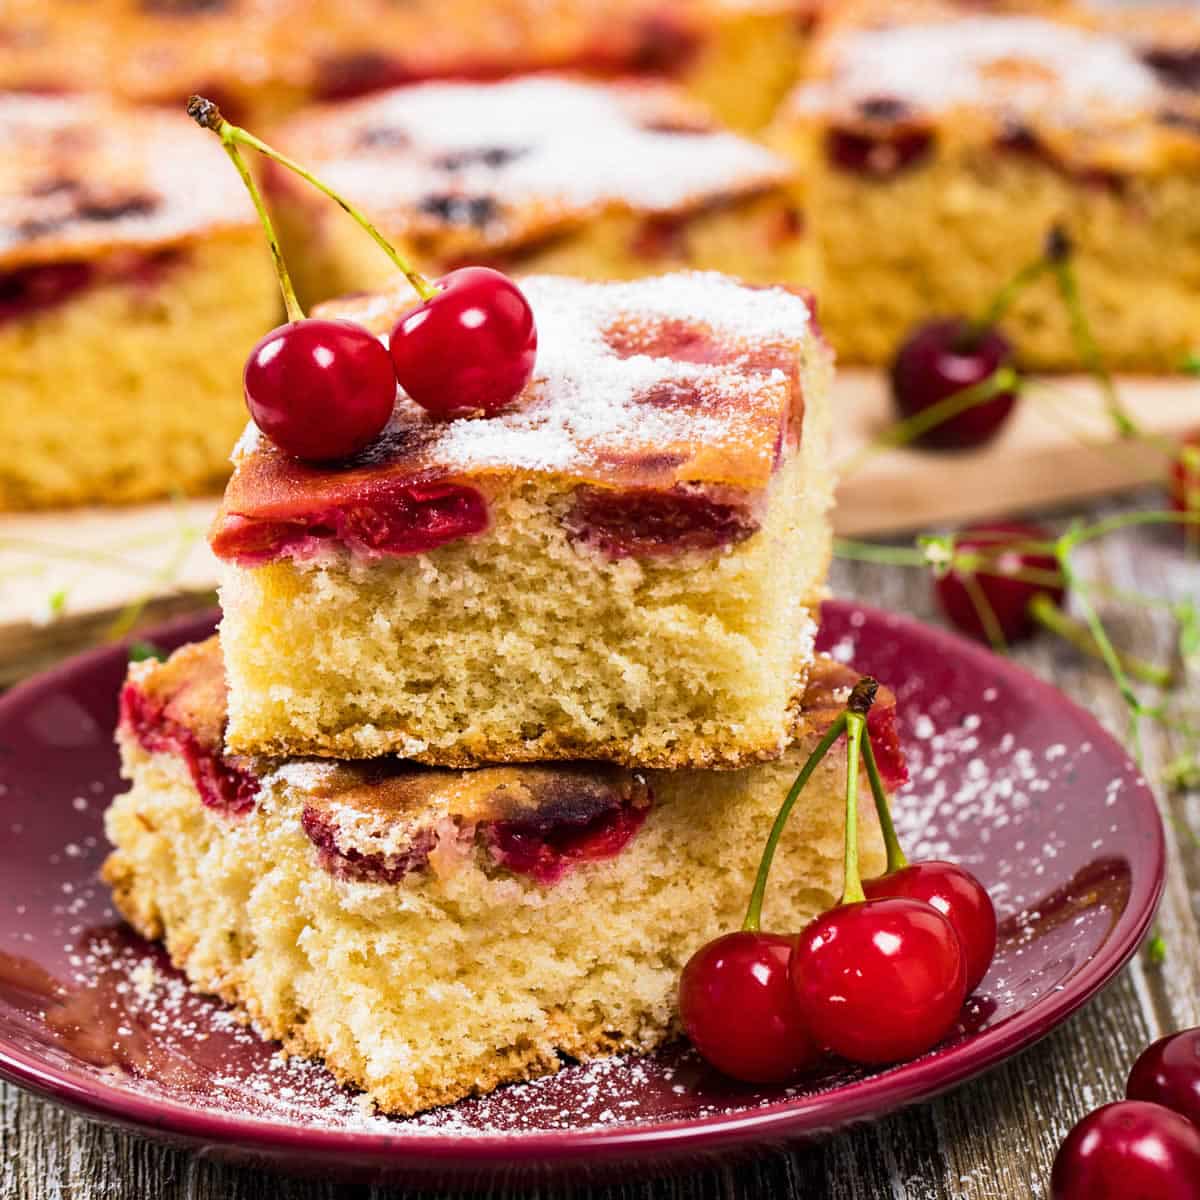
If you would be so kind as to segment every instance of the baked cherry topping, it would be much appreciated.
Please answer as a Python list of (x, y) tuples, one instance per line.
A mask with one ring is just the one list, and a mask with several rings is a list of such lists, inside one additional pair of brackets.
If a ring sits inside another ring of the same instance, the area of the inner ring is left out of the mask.
[(1192, 1028), (1159, 1039), (1144, 1051), (1132, 1068), (1126, 1088), (1126, 1098), (1162, 1105), (1181, 1115), (1200, 1130), (1200, 1028)]
[(491, 417), (509, 405), (530, 381), (536, 357), (537, 335), (532, 309), (521, 290), (506, 276), (487, 267), (467, 267), (449, 273), (436, 282), (437, 292), (401, 318), (391, 333), (390, 350), (397, 380), (412, 399), (436, 417), (445, 418), (482, 414)]
[(410, 873), (424, 868), (437, 841), (435, 830), (428, 829), (417, 831), (409, 845), (400, 853), (369, 852), (339, 844), (335, 818), (328, 809), (306, 804), (301, 817), (302, 828), (318, 851), (318, 859), (323, 868), (339, 878), (383, 884), (397, 884)]
[(967, 994), (965, 955), (957, 934), (947, 918), (927, 903), (905, 898), (891, 898), (839, 905), (811, 922), (797, 941), (790, 964), (792, 984), (803, 1021), (824, 1048), (859, 1064), (884, 1064), (911, 1058), (932, 1048), (952, 1030)]
[(515, 873), (525, 875), (544, 885), (554, 884), (575, 866), (585, 862), (605, 860), (617, 856), (642, 827), (649, 810), (645, 804), (625, 803), (583, 821), (496, 821), (481, 825), (483, 838), (495, 863)]
[(396, 382), (387, 350), (367, 329), (346, 321), (309, 319), (293, 321), (272, 331), (257, 343), (246, 362), (243, 379), (246, 404), (257, 427), (285, 452), (306, 461), (321, 462), (348, 458), (372, 441), (386, 425), (396, 402)]
[(663, 491), (644, 489), (618, 491), (583, 486), (575, 490), (572, 506), (563, 521), (573, 542), (594, 548), (610, 559), (654, 557), (692, 551), (709, 552), (733, 546), (754, 535), (761, 523), (746, 505), (712, 499), (701, 491), (679, 488)]
[(288, 556), (302, 561), (331, 546), (340, 546), (363, 558), (422, 554), (459, 539), (482, 533), (488, 526), (488, 510), (484, 498), (475, 489), (459, 484), (433, 482), (425, 484), (394, 483), (375, 487), (359, 504), (348, 499), (345, 503), (314, 511), (298, 507), (295, 512), (279, 509), (275, 517), (248, 519), (229, 512), (220, 516), (209, 539), (216, 556), (248, 567)]
[(826, 138), (826, 154), (833, 164), (843, 170), (881, 180), (891, 178), (918, 166), (931, 155), (934, 148), (933, 134), (925, 129), (897, 128), (870, 132), (847, 129), (831, 129)]
[(869, 900), (901, 897), (929, 904), (945, 916), (958, 936), (965, 957), (966, 991), (968, 995), (974, 992), (990, 968), (997, 946), (997, 920), (994, 906), (986, 890), (974, 876), (958, 865), (942, 861), (923, 861), (913, 863), (879, 878), (864, 881), (863, 888)]
[(239, 816), (253, 810), (258, 792), (258, 781), (252, 773), (226, 758), (220, 748), (205, 745), (195, 732), (169, 717), (166, 703), (146, 695), (135, 683), (127, 682), (122, 689), (119, 706), (121, 727), (129, 731), (147, 752), (177, 754), (185, 761), (194, 785), (204, 805), (227, 816)]
[(1056, 557), (1041, 548), (1053, 541), (1052, 535), (1037, 526), (1005, 522), (973, 525), (955, 538), (956, 557), (966, 552), (979, 554), (987, 561), (972, 572), (958, 566), (935, 581), (936, 596), (943, 613), (957, 629), (981, 641), (989, 642), (989, 613), (1004, 641), (1011, 643), (1029, 637), (1037, 627), (1030, 604), (1038, 594), (1045, 594), (1059, 608), (1065, 602), (1065, 589), (1057, 580), (1060, 571)]
[(788, 969), (794, 938), (758, 931), (742, 930), (724, 935), (702, 946), (689, 960), (680, 976), (679, 1009), (684, 1031), (704, 1058), (729, 1076), (749, 1082), (765, 1083), (786, 1081), (815, 1064), (821, 1056), (806, 1027), (793, 996)]
[[(890, 375), (893, 399), (902, 418), (912, 418), (948, 398), (993, 377), (1000, 368), (1013, 365), (1014, 353), (1010, 341), (994, 326), (977, 332), (966, 319), (952, 318), (924, 323), (905, 339), (893, 362)], [(1017, 399), (1015, 391), (1005, 390), (946, 418), (915, 436), (915, 443), (933, 448), (964, 449), (979, 446), (991, 440), (1005, 424)]]
[(93, 270), (88, 264), (80, 262), (65, 262), (36, 266), (0, 273), (0, 322), (25, 317), (56, 306), (88, 286), (93, 277)]
[(1159, 1105), (1127, 1100), (1106, 1105), (1083, 1118), (1070, 1132), (1056, 1156), (1052, 1169), (1050, 1195), (1055, 1200), (1200, 1200), (1200, 1132), (1181, 1116)]
[[(1174, 510), (1200, 520), (1200, 430), (1195, 430), (1184, 438), (1173, 459), (1170, 471), (1170, 501)], [(1185, 536), (1190, 542), (1200, 543), (1200, 524), (1184, 525)]]

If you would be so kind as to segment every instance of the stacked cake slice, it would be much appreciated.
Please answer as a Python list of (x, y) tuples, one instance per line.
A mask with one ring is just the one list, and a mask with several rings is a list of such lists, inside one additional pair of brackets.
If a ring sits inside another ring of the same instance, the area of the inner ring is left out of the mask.
[[(121, 910), (145, 935), (161, 938), (197, 987), (224, 997), (291, 1050), (317, 1056), (389, 1112), (411, 1112), (555, 1069), (564, 1059), (657, 1045), (675, 1029), (678, 971), (702, 941), (738, 925), (768, 828), (799, 767), (836, 715), (856, 674), (814, 653), (814, 617), (829, 557), (828, 390), (831, 362), (804, 297), (783, 288), (750, 288), (718, 275), (683, 274), (619, 285), (540, 277), (523, 282), (540, 330), (538, 365), (528, 388), (502, 416), (436, 422), (401, 395), (389, 428), (354, 460), (333, 466), (300, 465), (252, 430), (242, 441), (212, 543), (225, 564), (221, 637), (130, 669), (118, 735), (132, 789), (111, 808), (107, 825), (116, 849), (105, 870)], [(795, 931), (840, 893), (846, 760), (835, 751), (811, 782), (788, 830), (767, 911), (771, 927)], [(870, 727), (886, 775), (902, 778), (891, 696), (880, 697)], [(327, 307), (384, 332), (405, 303), (397, 293)], [(873, 817), (863, 816), (864, 870), (880, 870), (884, 856)]]

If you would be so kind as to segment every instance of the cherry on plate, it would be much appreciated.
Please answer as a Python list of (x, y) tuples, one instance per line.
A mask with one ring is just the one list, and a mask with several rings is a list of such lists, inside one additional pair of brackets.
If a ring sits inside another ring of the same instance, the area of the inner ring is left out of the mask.
[(303, 319), (279, 327), (264, 336), (253, 349), (245, 365), (243, 381), (246, 404), (255, 425), (283, 450), (295, 457), (316, 463), (346, 458), (361, 450), (382, 431), (394, 409), (397, 383), (386, 348), (367, 329), (346, 320)]
[[(916, 329), (900, 346), (891, 368), (892, 395), (900, 417), (912, 418), (951, 396), (988, 379), (1000, 369), (1013, 366), (1013, 349), (1007, 338), (994, 327), (975, 333), (966, 319), (954, 318), (927, 322)], [(940, 422), (913, 438), (917, 445), (940, 449), (968, 449), (982, 445), (994, 438), (1008, 420), (1017, 398), (1015, 391), (1005, 390)]]
[(801, 935), (791, 956), (790, 975), (802, 1020), (820, 1046), (848, 1060), (864, 1064), (885, 1064), (912, 1058), (932, 1048), (952, 1030), (967, 994), (965, 958), (959, 938), (947, 918), (927, 903), (903, 898), (891, 898), (839, 905), (814, 920)]
[(794, 939), (780, 935), (742, 930), (721, 936), (701, 947), (686, 964), (680, 980), (679, 1003), (682, 1025), (690, 1040), (703, 1057), (722, 1072), (743, 1081), (760, 1083), (783, 1082), (818, 1062), (820, 1054), (801, 1019), (793, 997), (788, 968)]
[(1051, 1178), (1051, 1200), (1200, 1200), (1200, 1132), (1181, 1116), (1159, 1105), (1127, 1100), (1106, 1105), (1083, 1118), (1069, 1133), (1055, 1158)]
[(863, 888), (868, 898), (902, 897), (930, 904), (947, 918), (962, 943), (965, 962), (967, 995), (973, 993), (986, 974), (994, 958), (997, 942), (997, 920), (994, 906), (987, 891), (975, 876), (956, 864), (942, 861), (913, 862), (890, 874), (863, 882)]
[(505, 408), (519, 395), (531, 377), (536, 357), (537, 335), (534, 317), (526, 297), (510, 278), (490, 268), (468, 267), (450, 272), (435, 283), (439, 292), (402, 316), (392, 331), (389, 347), (397, 381), (415, 402), (439, 419), (476, 415), (493, 416)]
[(1161, 1038), (1148, 1047), (1137, 1060), (1129, 1076), (1126, 1092), (1127, 1099), (1155, 1103), (1171, 1109), (1200, 1128), (1200, 1028), (1192, 1028)]
[[(970, 526), (955, 538), (956, 553), (967, 552), (986, 556), (988, 564), (969, 574), (956, 567), (934, 581), (936, 598), (946, 618), (960, 631), (983, 642), (991, 641), (980, 603), (987, 605), (1005, 642), (1012, 643), (1028, 638), (1038, 626), (1029, 608), (1034, 597), (1043, 592), (1060, 608), (1065, 601), (1066, 591), (1058, 580), (1059, 565), (1053, 554), (1027, 548), (1033, 543), (1050, 544), (1054, 539), (1050, 532), (1033, 525), (1008, 522), (993, 522)], [(977, 587), (980, 600), (973, 594), (972, 579)]]

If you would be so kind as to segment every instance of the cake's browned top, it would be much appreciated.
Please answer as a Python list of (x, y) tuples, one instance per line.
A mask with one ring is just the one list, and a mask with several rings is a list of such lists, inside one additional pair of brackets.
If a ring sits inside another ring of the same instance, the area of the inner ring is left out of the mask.
[(1067, 165), (1093, 166), (1116, 172), (1146, 170), (1180, 161), (1200, 162), (1200, 112), (1195, 98), (1167, 84), (1129, 32), (1077, 17), (969, 12), (944, 0), (909, 0), (901, 5), (862, 0), (829, 24), (812, 56), (811, 77), (794, 92), (787, 107), (792, 116), (820, 119), (870, 134), (889, 126), (936, 127), (941, 134), (962, 140), (1039, 141), (1047, 153)]
[[(555, 476), (601, 486), (667, 487), (692, 483), (761, 490), (769, 480), (789, 429), (801, 413), (800, 370), (803, 359), (829, 353), (815, 334), (806, 297), (785, 288), (757, 289), (712, 273), (683, 273), (622, 284), (600, 284), (554, 277), (532, 277), (521, 282), (535, 313), (539, 335), (538, 362), (530, 385), (508, 410), (497, 417), (436, 422), (402, 394), (388, 429), (357, 458), (336, 466), (309, 466), (286, 456), (250, 426), (235, 455), (236, 469), (226, 491), (219, 522), (234, 518), (272, 520), (353, 503), (370, 503), (373, 490), (400, 482), (475, 481), (524, 475)], [(412, 300), (399, 286), (393, 293), (321, 306), (320, 315), (349, 317), (383, 334)]]
[[(608, 84), (545, 74), (492, 83), (444, 82), (396, 89), (347, 104), (329, 106), (297, 116), (277, 134), (278, 144), (333, 186), (352, 198), (395, 235), (422, 245), (436, 245), (443, 260), (516, 246), (552, 236), (610, 209), (656, 214), (682, 213), (787, 183), (790, 165), (754, 143), (715, 128), (706, 111), (666, 85), (625, 81)], [(306, 187), (278, 170), (272, 175), (275, 187)]]
[(173, 246), (219, 228), (251, 224), (254, 218), (244, 188), (213, 137), (196, 128), (184, 114), (115, 106), (98, 97), (76, 98), (0, 93), (0, 267), (10, 269), (30, 264), (91, 257), (125, 249), (144, 251)]

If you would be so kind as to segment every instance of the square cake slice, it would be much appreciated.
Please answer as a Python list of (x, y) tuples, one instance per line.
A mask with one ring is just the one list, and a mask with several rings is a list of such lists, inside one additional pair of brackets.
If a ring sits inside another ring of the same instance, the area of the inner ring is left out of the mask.
[(275, 323), (280, 306), (277, 286), (250, 203), (217, 147), (196, 136), (184, 115), (113, 106), (103, 99), (0, 95), (0, 445), (0, 510), (91, 502), (127, 502), (219, 487), (228, 474), (227, 447), (245, 421), (238, 385), (247, 346)]
[[(230, 686), (229, 743), (234, 752), (367, 758), (387, 753), (448, 766), (585, 757), (642, 766), (731, 766), (783, 752), (812, 653), (814, 616), (830, 557), (829, 383), (832, 363), (803, 296), (781, 288), (751, 288), (716, 274), (678, 274), (620, 285), (538, 276), (522, 283), (537, 320), (540, 347), (533, 379), (509, 410), (494, 418), (436, 421), (401, 394), (389, 427), (356, 458), (332, 467), (298, 464), (252, 429), (236, 451), (236, 469), (210, 537), (222, 569), (223, 641)], [(353, 318), (384, 335), (411, 300), (398, 291), (324, 306), (318, 313)]]
[[(221, 742), (224, 696), (219, 646), (216, 639), (178, 651), (168, 662), (135, 664), (123, 693), (119, 739), (130, 789), (107, 812), (107, 834), (116, 847), (103, 870), (120, 910), (143, 936), (164, 940), (172, 960), (198, 989), (220, 996), (291, 1052), (322, 1058), (339, 1080), (366, 1090), (384, 1112), (410, 1113), (559, 1069), (564, 1055), (582, 1060), (626, 1049), (648, 1051), (677, 1030), (675, 1000), (681, 966), (705, 940), (740, 926), (766, 834), (796, 773), (839, 709), (857, 675), (829, 659), (818, 658), (804, 699), (796, 739), (781, 760), (736, 771), (637, 772), (607, 764), (527, 765), (455, 771), (386, 760), (365, 764), (297, 760), (281, 763), (228, 756)], [(794, 932), (836, 900), (841, 890), (846, 770), (843, 740), (819, 766), (792, 815), (772, 870), (764, 927)], [(891, 695), (881, 689), (869, 725), (881, 767), (893, 784), (904, 778)], [(867, 876), (882, 871), (886, 855), (870, 804), (861, 815), (862, 868)]]
[[(813, 53), (811, 77), (785, 102), (772, 142), (791, 154), (804, 183), (805, 203), (823, 263), (822, 318), (832, 343), (846, 362), (887, 363), (915, 324), (931, 316), (977, 316), (1000, 286), (1039, 254), (1050, 227), (1062, 224), (1073, 242), (1083, 304), (1105, 358), (1112, 368), (1173, 371), (1196, 339), (1200, 301), (1200, 97), (1175, 86), (1144, 48), (1116, 28), (1096, 29), (1074, 19), (1005, 13), (969, 14), (943, 3), (867, 4), (833, 19)], [(1081, 360), (1065, 308), (1049, 279), (1027, 290), (1003, 322), (1027, 367), (1077, 369)]]
[[(483, 263), (506, 271), (623, 279), (688, 267), (728, 271), (750, 281), (814, 283), (809, 241), (789, 185), (792, 172), (787, 161), (716, 126), (704, 109), (668, 85), (627, 81), (606, 83), (543, 75), (491, 83), (439, 82), (396, 89), (351, 102), (306, 111), (279, 129), (274, 141), (355, 203), (433, 276), (460, 265)], [(388, 284), (395, 268), (349, 216), (297, 176), (273, 164), (267, 183), (301, 296), (310, 302)]]

